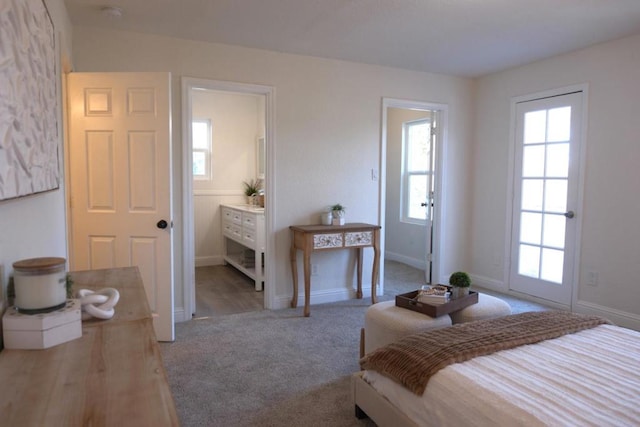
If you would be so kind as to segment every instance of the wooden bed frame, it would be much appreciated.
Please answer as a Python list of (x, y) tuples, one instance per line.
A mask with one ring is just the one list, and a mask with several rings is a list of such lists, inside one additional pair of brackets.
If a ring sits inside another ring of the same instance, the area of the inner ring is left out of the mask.
[(390, 402), (380, 394), (362, 378), (363, 371), (352, 374), (351, 380), (353, 401), (355, 405), (355, 416), (359, 419), (369, 418), (375, 422), (378, 427), (421, 427), (416, 424)]

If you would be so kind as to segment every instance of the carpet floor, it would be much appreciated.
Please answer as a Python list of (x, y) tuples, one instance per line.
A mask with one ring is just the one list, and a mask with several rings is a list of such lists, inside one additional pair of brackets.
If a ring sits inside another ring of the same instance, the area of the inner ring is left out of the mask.
[(182, 426), (373, 426), (372, 421), (355, 419), (350, 393), (350, 375), (358, 370), (360, 328), (363, 324), (364, 314), (370, 300), (354, 300), (332, 304), (314, 305), (310, 318), (301, 317), (301, 308), (243, 313), (176, 324), (176, 342), (160, 344), (171, 388)]
[[(355, 419), (350, 387), (350, 375), (358, 370), (360, 330), (363, 326), (365, 310), (370, 306), (370, 299), (354, 300), (312, 306), (311, 317), (302, 317), (302, 306), (295, 309), (265, 310), (202, 318), (176, 324), (176, 341), (172, 343), (159, 343), (181, 423), (184, 427), (222, 426), (228, 427), (253, 426), (285, 427), (290, 426), (330, 426), (343, 427), (374, 426), (373, 421)], [(388, 261), (385, 265), (385, 295), (379, 297), (380, 301), (391, 300), (396, 295), (417, 289), (422, 282), (421, 271)], [(511, 305), (513, 313), (547, 309), (537, 304), (501, 296)]]

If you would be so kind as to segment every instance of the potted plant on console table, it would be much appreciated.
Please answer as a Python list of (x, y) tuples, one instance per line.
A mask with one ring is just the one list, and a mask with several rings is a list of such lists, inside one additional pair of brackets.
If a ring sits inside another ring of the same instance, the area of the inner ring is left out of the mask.
[(451, 286), (451, 297), (454, 299), (460, 298), (469, 295), (469, 290), (471, 283), (470, 276), (465, 272), (459, 271), (454, 273), (450, 276), (449, 283)]
[(344, 225), (345, 223), (345, 207), (342, 205), (338, 203), (331, 206), (330, 208), (332, 215), (332, 225)]

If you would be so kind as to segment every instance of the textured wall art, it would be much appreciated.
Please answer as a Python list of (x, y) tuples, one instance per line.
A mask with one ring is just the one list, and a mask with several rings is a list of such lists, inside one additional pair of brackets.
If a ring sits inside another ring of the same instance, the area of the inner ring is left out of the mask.
[(0, 0), (0, 200), (13, 198), (59, 188), (58, 138), (54, 27), (43, 0)]

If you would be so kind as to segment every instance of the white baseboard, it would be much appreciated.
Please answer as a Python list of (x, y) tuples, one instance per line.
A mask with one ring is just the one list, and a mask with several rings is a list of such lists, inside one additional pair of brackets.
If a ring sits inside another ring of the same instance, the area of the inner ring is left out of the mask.
[(185, 312), (184, 307), (180, 307), (178, 308), (174, 308), (174, 323), (178, 323), (190, 320), (192, 319), (192, 315), (190, 314), (187, 315), (186, 310)]
[(472, 280), (472, 284), (479, 287), (497, 292), (505, 293), (509, 291), (508, 290), (505, 283), (501, 281), (473, 274), (469, 274)]
[(640, 331), (640, 316), (635, 314), (613, 309), (603, 306), (585, 301), (578, 300), (573, 311), (580, 313), (600, 316), (608, 319), (616, 325)]
[(410, 266), (418, 269), (425, 270), (425, 261), (423, 260), (412, 258), (401, 254), (385, 251), (385, 260), (389, 260), (399, 262)]
[[(635, 314), (622, 311), (585, 301), (577, 300), (573, 305), (573, 312), (600, 316), (608, 319), (617, 325), (628, 328), (640, 331), (640, 316)], [(571, 307), (560, 304), (555, 304), (547, 300), (542, 299), (510, 290), (504, 282), (476, 275), (471, 275), (473, 286), (501, 293), (548, 306), (558, 309), (568, 309)]]
[[(346, 288), (337, 288), (314, 291), (311, 292), (310, 299), (310, 305), (312, 305), (343, 301), (356, 298), (356, 290), (345, 287)], [(290, 308), (291, 296), (284, 295), (276, 297), (276, 306), (274, 309)], [(304, 293), (300, 291), (298, 295), (297, 308), (304, 307)], [(363, 285), (363, 298), (371, 298), (371, 288)]]

